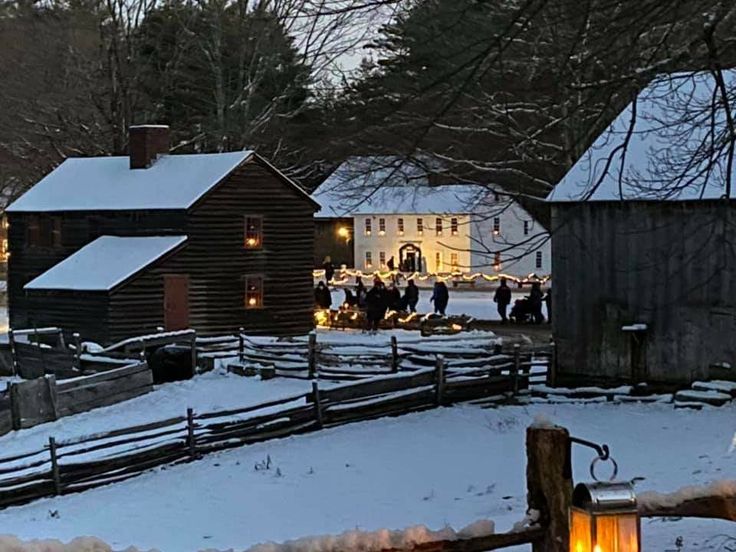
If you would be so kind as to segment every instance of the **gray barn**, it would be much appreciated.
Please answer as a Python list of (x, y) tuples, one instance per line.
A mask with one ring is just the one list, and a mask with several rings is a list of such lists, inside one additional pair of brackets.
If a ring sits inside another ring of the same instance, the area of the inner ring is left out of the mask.
[[(628, 107), (550, 194), (553, 235), (553, 331), (558, 350), (558, 383), (653, 382), (664, 384), (680, 384), (708, 377), (723, 377), (736, 362), (736, 206), (733, 192), (725, 199), (727, 159), (715, 156), (718, 131), (709, 137), (696, 116), (682, 117), (681, 113), (700, 113), (706, 118), (715, 92), (709, 75), (675, 75), (650, 86), (637, 97), (634, 132), (629, 132), (633, 106)], [(696, 152), (710, 149), (715, 154), (697, 159)], [(732, 70), (726, 74), (732, 90), (736, 79)]]

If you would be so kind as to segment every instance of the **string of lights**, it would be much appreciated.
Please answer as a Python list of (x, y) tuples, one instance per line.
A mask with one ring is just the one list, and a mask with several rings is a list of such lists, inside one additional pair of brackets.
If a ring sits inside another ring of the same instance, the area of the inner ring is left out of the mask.
[[(473, 282), (479, 278), (489, 282), (494, 282), (502, 279), (519, 284), (526, 284), (537, 283), (544, 284), (551, 280), (551, 275), (538, 275), (534, 273), (522, 276), (500, 273), (489, 274), (481, 272), (469, 272), (455, 271), (449, 272), (405, 273), (396, 269), (383, 271), (364, 272), (358, 269), (337, 268), (332, 281), (335, 284), (349, 284), (351, 279), (358, 277), (369, 279), (376, 277), (385, 280), (394, 278), (398, 275), (407, 280), (409, 279), (423, 281), (434, 279), (439, 281), (458, 280), (465, 282)], [(315, 279), (325, 278), (325, 269), (317, 269), (312, 272)]]

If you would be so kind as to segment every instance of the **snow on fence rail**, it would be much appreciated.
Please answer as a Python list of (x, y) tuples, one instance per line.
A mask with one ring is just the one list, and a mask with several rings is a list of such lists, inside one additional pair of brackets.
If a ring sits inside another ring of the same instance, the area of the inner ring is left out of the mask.
[(485, 397), (511, 396), (516, 389), (527, 387), (527, 379), (468, 374), (447, 367), (442, 357), (437, 357), (434, 367), (380, 377), (322, 390), (315, 379), (311, 393), (288, 397), (244, 408), (195, 414), (190, 408), (184, 416), (58, 442), (52, 437), (43, 449), (0, 458), (0, 506), (17, 505), (47, 496), (72, 493), (123, 480), (155, 467), (194, 460), (206, 454), (262, 441), (385, 416), (403, 414)]
[(531, 347), (514, 346), (504, 352), (495, 339), (491, 340), (486, 336), (465, 336), (461, 339), (446, 338), (398, 341), (393, 335), (387, 344), (348, 343), (317, 343), (317, 335), (311, 334), (306, 341), (259, 342), (242, 333), (229, 339), (225, 338), (198, 340), (197, 345), (201, 362), (212, 367), (217, 359), (232, 358), (227, 369), (242, 375), (261, 375), (265, 378), (276, 377), (311, 379), (318, 377), (341, 380), (353, 380), (401, 372), (410, 372), (434, 364), (436, 355), (442, 355), (450, 368), (510, 374), (534, 371), (535, 383), (545, 383), (547, 370), (554, 372), (555, 356), (555, 345)]

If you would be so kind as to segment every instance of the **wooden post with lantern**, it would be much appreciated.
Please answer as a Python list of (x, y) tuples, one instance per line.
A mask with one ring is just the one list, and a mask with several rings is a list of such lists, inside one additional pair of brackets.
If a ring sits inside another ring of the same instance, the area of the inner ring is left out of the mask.
[(545, 528), (545, 535), (541, 540), (533, 544), (533, 552), (569, 552), (569, 514), (572, 496), (572, 482), (570, 466), (570, 437), (567, 429), (557, 426), (536, 424), (527, 428), (526, 439), (527, 467), (527, 488), (528, 508), (539, 512), (539, 524)]

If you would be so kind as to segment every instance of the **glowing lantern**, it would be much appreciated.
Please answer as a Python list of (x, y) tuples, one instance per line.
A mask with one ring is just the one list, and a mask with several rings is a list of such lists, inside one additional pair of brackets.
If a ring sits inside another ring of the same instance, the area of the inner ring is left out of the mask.
[(349, 237), (349, 229), (345, 227), (339, 227), (337, 231), (339, 237), (346, 239)]
[(578, 484), (573, 491), (572, 504), (570, 515), (570, 552), (640, 552), (640, 524), (637, 509), (636, 495), (631, 484), (627, 482), (598, 482)]

